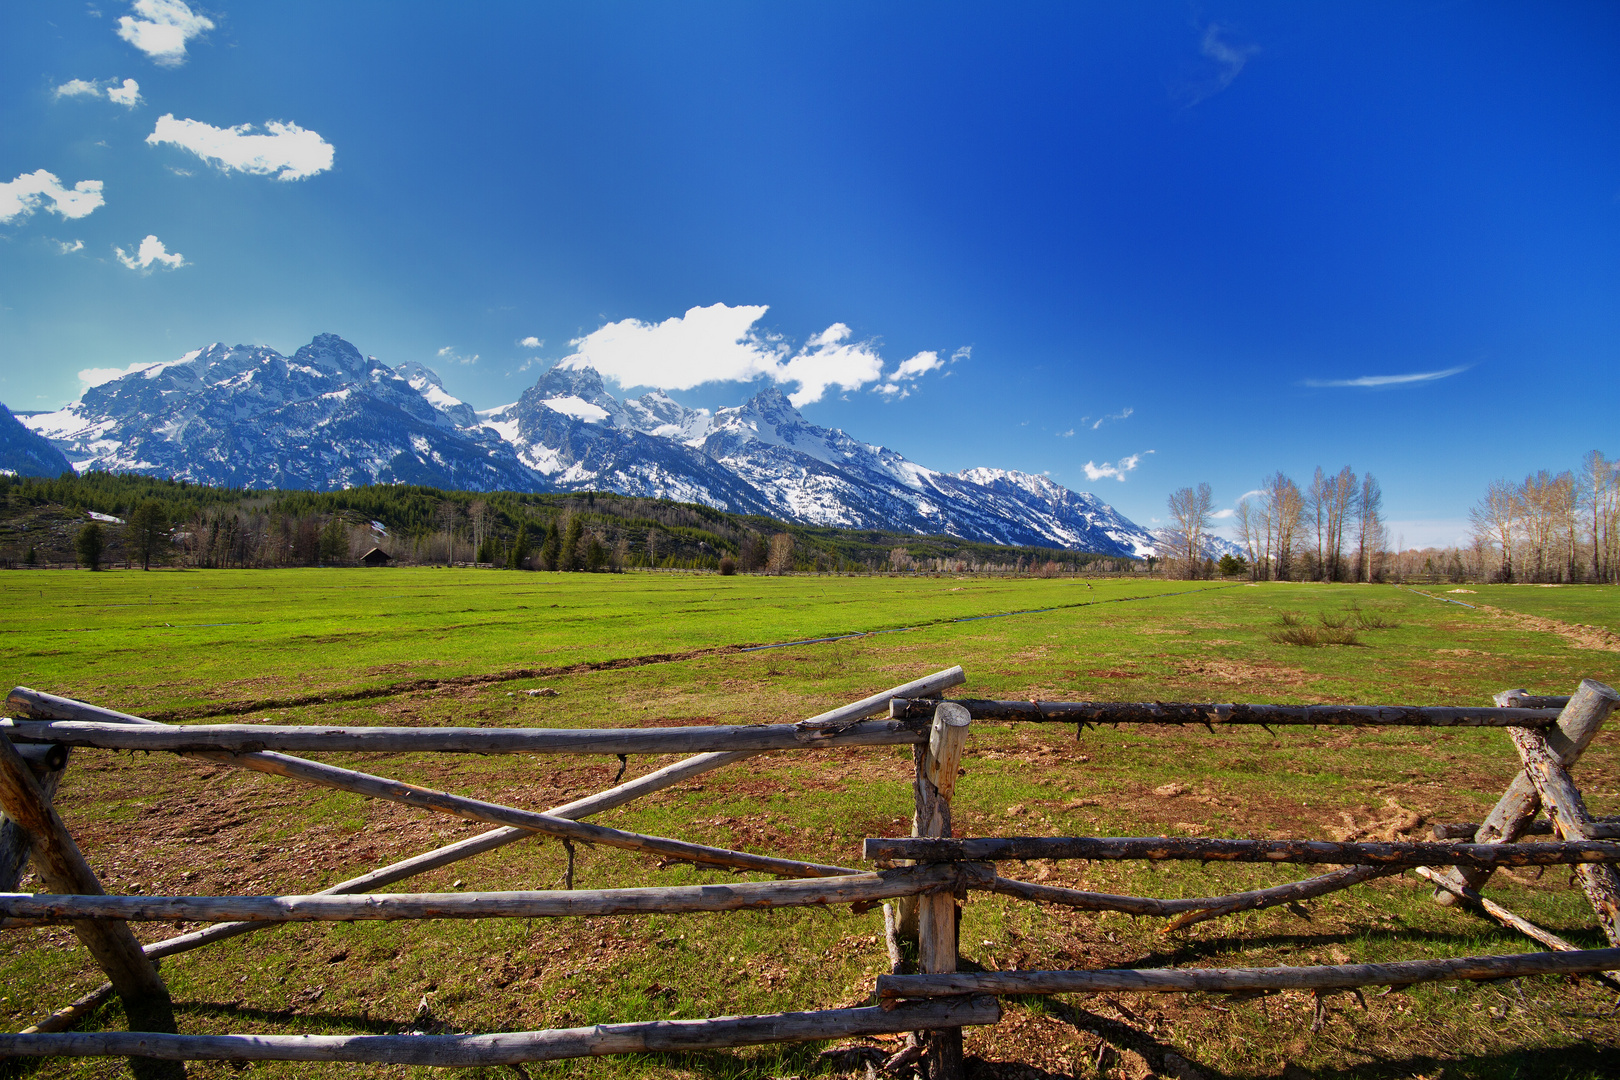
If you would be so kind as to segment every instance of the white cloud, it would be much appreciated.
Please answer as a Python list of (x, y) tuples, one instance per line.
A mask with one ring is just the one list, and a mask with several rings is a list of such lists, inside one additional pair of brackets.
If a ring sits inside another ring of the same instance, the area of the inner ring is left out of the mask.
[(915, 378), (944, 366), (944, 362), (935, 351), (923, 351), (902, 362), (892, 377), (895, 380)]
[(852, 330), (844, 324), (836, 323), (810, 341), (806, 346), (770, 373), (775, 382), (798, 382), (801, 389), (789, 395), (789, 401), (796, 407), (820, 400), (828, 388), (835, 385), (849, 392), (881, 377), (883, 363), (872, 342), (849, 342)]
[(80, 370), (76, 375), (85, 389), (106, 383), (130, 374), (140, 372), (152, 367), (165, 365), (148, 363), (134, 363), (125, 368), (93, 368)]
[(68, 219), (82, 218), (104, 205), (101, 180), (78, 181), (72, 190), (64, 188), (56, 176), (43, 168), (33, 173), (20, 175), (12, 181), (0, 185), (0, 224), (29, 215), (47, 202), (42, 208)]
[(538, 349), (544, 345), (544, 340), (532, 335), (521, 339), (518, 344), (523, 347), (527, 348)]
[(186, 60), (186, 42), (208, 30), (213, 29), (215, 24), (207, 18), (193, 12), (183, 0), (134, 0), (132, 7), (135, 16), (123, 16), (118, 21), (117, 35), (144, 53), (160, 66), (178, 66)]
[(1215, 512), (1211, 515), (1213, 519), (1221, 520), (1234, 517), (1236, 512), (1234, 508), (1227, 508)]
[(454, 346), (448, 346), (438, 349), (437, 356), (441, 359), (454, 364), (469, 365), (476, 363), (479, 358), (479, 354), (473, 354), (469, 356), (465, 356), (457, 352)]
[(1125, 407), (1120, 413), (1108, 415), (1100, 418), (1091, 424), (1091, 430), (1097, 430), (1107, 422), (1114, 421), (1120, 421), (1129, 418), (1135, 410), (1131, 407)]
[(153, 131), (145, 140), (150, 145), (173, 144), (191, 152), (222, 169), (274, 176), (279, 180), (295, 180), (309, 177), (332, 168), (335, 148), (317, 133), (294, 124), (274, 121), (265, 122), (265, 134), (253, 134), (253, 125), (245, 124), (230, 128), (220, 128), (192, 119), (176, 120), (171, 113), (159, 118)]
[(141, 102), (138, 83), (133, 79), (125, 78), (121, 85), (115, 80), (98, 81), (75, 79), (55, 87), (54, 96), (58, 98), (74, 96), (106, 97), (112, 102), (132, 109)]
[(82, 96), (100, 97), (101, 87), (97, 82), (79, 79), (74, 79), (56, 87), (54, 93), (55, 97)]
[(1469, 364), (1439, 371), (1407, 374), (1367, 376), (1338, 380), (1305, 380), (1302, 385), (1317, 388), (1369, 388), (1437, 381), (1468, 370)]
[(82, 250), (84, 247), (82, 240), (75, 240), (70, 243), (65, 241), (52, 241), (58, 246), (62, 254), (70, 254)]
[(1075, 429), (1072, 428), (1065, 431), (1058, 433), (1058, 437), (1063, 438), (1068, 438), (1073, 437), (1075, 433)]
[(109, 86), (106, 92), (106, 96), (115, 103), (130, 108), (135, 107), (141, 100), (138, 83), (133, 79), (125, 78), (120, 86)]
[(909, 396), (909, 390), (902, 390), (899, 384), (904, 380), (915, 379), (926, 373), (943, 367), (946, 362), (941, 360), (936, 351), (922, 351), (901, 363), (895, 372), (888, 377), (888, 382), (877, 387), (877, 391), (886, 395), (900, 394), (898, 400)]
[(182, 255), (177, 252), (168, 252), (163, 242), (154, 235), (149, 234), (142, 240), (133, 258), (121, 248), (115, 248), (116, 257), (127, 268), (149, 274), (157, 265), (172, 270), (187, 265)]
[(959, 361), (971, 358), (972, 345), (961, 347), (954, 351), (950, 358), (950, 362), (954, 364)]
[(797, 383), (800, 388), (788, 397), (796, 407), (818, 401), (833, 385), (849, 392), (880, 378), (883, 363), (872, 342), (851, 341), (852, 329), (838, 322), (813, 337), (795, 354), (783, 342), (754, 328), (769, 308), (762, 305), (729, 305), (718, 303), (705, 307), (693, 307), (683, 315), (652, 324), (631, 318), (608, 324), (570, 343), (576, 351), (559, 364), (566, 368), (591, 367), (625, 387), (646, 386), (675, 391), (717, 381), (749, 381), (764, 376), (778, 383)]
[(1124, 457), (1112, 464), (1106, 463), (1099, 465), (1091, 461), (1086, 462), (1083, 467), (1088, 480), (1095, 481), (1100, 479), (1111, 478), (1124, 483), (1127, 474), (1137, 468), (1144, 456), (1155, 452), (1151, 450), (1139, 454), (1135, 454)]

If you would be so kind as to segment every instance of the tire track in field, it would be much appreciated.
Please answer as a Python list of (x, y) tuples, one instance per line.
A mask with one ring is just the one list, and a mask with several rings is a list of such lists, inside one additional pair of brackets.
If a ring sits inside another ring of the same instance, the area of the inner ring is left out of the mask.
[(835, 642), (886, 634), (911, 632), (938, 626), (1128, 602), (1215, 591), (1237, 587), (1231, 584), (1172, 592), (1086, 600), (1035, 609), (1023, 609), (970, 616), (939, 618), (906, 626), (780, 643), (725, 645), (679, 652), (649, 654), (550, 667), (510, 669), (498, 672), (440, 678), (423, 678), (349, 690), (208, 704), (178, 709), (145, 712), (147, 719), (169, 722), (238, 715), (253, 712), (376, 699), (410, 693), (492, 685), (506, 682), (634, 668), (782, 648)]

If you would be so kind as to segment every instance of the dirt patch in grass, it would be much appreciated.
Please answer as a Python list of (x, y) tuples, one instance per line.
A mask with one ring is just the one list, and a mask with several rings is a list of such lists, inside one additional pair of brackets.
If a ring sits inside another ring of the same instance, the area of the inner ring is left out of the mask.
[(1267, 663), (1258, 663), (1239, 659), (1212, 658), (1184, 661), (1176, 665), (1176, 677), (1185, 682), (1237, 685), (1303, 687), (1314, 681), (1312, 676), (1302, 669)]
[(1560, 620), (1510, 611), (1484, 604), (1475, 604), (1477, 609), (1497, 619), (1503, 619), (1523, 629), (1554, 633), (1576, 648), (1614, 652), (1620, 652), (1620, 635), (1604, 627), (1565, 622)]

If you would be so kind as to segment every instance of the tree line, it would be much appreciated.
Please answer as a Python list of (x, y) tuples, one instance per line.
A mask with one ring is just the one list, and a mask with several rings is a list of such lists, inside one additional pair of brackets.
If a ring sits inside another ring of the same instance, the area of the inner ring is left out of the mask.
[(403, 563), (608, 572), (632, 568), (699, 569), (747, 572), (952, 572), (1015, 573), (1132, 572), (1143, 568), (1139, 560), (1054, 549), (992, 545), (951, 537), (799, 525), (692, 504), (599, 492), (558, 493), (464, 492), (405, 485), (379, 485), (328, 492), (213, 488), (131, 474), (90, 473), (47, 479), (0, 476), (0, 562), (19, 563), (90, 563), (76, 548), (90, 512), (114, 519), (88, 532), (101, 546), (94, 561), (223, 569), (354, 564), (374, 547)]
[(1478, 576), (1501, 582), (1569, 583), (1582, 581), (1613, 583), (1620, 579), (1620, 463), (1596, 450), (1586, 453), (1579, 469), (1556, 473), (1541, 468), (1518, 482), (1500, 479), (1491, 483), (1470, 514), (1472, 546), (1465, 556), (1459, 551), (1457, 561), (1470, 563)]
[[(1358, 476), (1348, 464), (1334, 474), (1317, 467), (1309, 483), (1303, 487), (1280, 470), (1263, 480), (1259, 488), (1245, 495), (1230, 514), (1243, 559), (1228, 556), (1223, 569), (1247, 574), (1252, 580), (1383, 581), (1388, 557), (1388, 531), (1383, 521), (1381, 485), (1371, 473)], [(1186, 577), (1210, 576), (1216, 568), (1208, 549), (1216, 514), (1211, 485), (1203, 483), (1172, 492), (1167, 503), (1172, 525), (1165, 535), (1165, 555), (1172, 571)]]
[[(1334, 474), (1319, 468), (1304, 488), (1279, 470), (1239, 501), (1230, 515), (1243, 559), (1225, 558), (1221, 571), (1245, 573), (1254, 580), (1339, 581), (1362, 582), (1423, 577), (1492, 582), (1567, 583), (1620, 583), (1620, 462), (1594, 449), (1585, 455), (1578, 470), (1536, 470), (1520, 481), (1495, 480), (1469, 514), (1470, 538), (1466, 544), (1396, 551), (1385, 523), (1380, 483), (1370, 473), (1359, 476), (1347, 465)], [(1164, 535), (1169, 569), (1186, 577), (1210, 576), (1218, 571), (1207, 545), (1216, 517), (1211, 487), (1204, 483), (1172, 492), (1167, 503), (1172, 526)]]

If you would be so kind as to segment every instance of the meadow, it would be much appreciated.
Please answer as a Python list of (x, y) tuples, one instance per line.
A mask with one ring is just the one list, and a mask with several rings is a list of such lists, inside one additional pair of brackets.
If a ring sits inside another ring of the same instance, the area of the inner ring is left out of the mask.
[[(16, 572), (0, 575), (7, 681), (157, 718), (395, 725), (613, 726), (791, 721), (959, 662), (970, 680), (951, 695), (1048, 699), (1479, 704), (1504, 687), (1568, 694), (1583, 677), (1620, 678), (1614, 591), (1600, 587), (1393, 586), (1096, 579), (536, 574), (500, 571), (386, 570)], [(886, 966), (880, 914), (835, 909), (673, 917), (292, 925), (165, 961), (182, 1032), (490, 1031), (861, 1004)], [(1501, 731), (1104, 729), (980, 724), (970, 738), (955, 820), (964, 835), (1083, 834), (1425, 839), (1432, 821), (1479, 820), (1518, 769)], [(1620, 1069), (1620, 1030), (1611, 995), (1591, 981), (1527, 979), (1501, 985), (1445, 984), (1327, 999), (1320, 1024), (1309, 996), (1125, 995), (1010, 1000), (1003, 1024), (967, 1034), (978, 1076), (1097, 1077), (1099, 1038), (1126, 1049), (1107, 1075), (1134, 1076), (1171, 1049), (1208, 1077), (1598, 1077)], [(167, 756), (76, 751), (57, 806), (109, 891), (178, 894), (306, 892), (480, 830), (478, 825)], [(1474, 916), (1435, 905), (1421, 880), (1405, 874), (1289, 908), (1229, 916), (1165, 936), (1158, 921), (1045, 908), (976, 893), (964, 908), (960, 947), (966, 962), (996, 968), (1332, 963), (1526, 951), (1530, 943)], [(761, 756), (592, 819), (616, 827), (856, 866), (862, 837), (909, 832), (909, 749), (879, 748)], [(542, 809), (608, 786), (619, 766), (613, 758), (332, 755), (334, 763), (513, 805)], [(65, 928), (36, 928), (0, 936), (0, 1021), (15, 1031), (99, 983), (99, 973)], [(722, 1053), (606, 1059), (465, 1073), (491, 1076), (760, 1078), (848, 1071), (813, 1048), (763, 1048)], [(1160, 896), (1209, 895), (1309, 876), (1296, 867), (1036, 863), (1003, 872), (1058, 885)], [(565, 855), (555, 842), (532, 840), (414, 880), (401, 890), (560, 888)], [(1513, 910), (1585, 946), (1602, 943), (1588, 904), (1563, 871), (1497, 873), (1490, 893)], [(717, 875), (613, 851), (580, 849), (576, 883), (587, 888), (713, 880)], [(1603, 733), (1575, 771), (1594, 814), (1620, 813), (1620, 741)], [(427, 1069), (259, 1064), (262, 1076), (430, 1075)], [(11, 1066), (39, 1077), (122, 1076), (122, 1062), (60, 1060)], [(1345, 645), (1289, 644), (1299, 626), (1333, 628)], [(192, 1063), (192, 1076), (235, 1075), (230, 1066)], [(755, 647), (857, 633), (867, 636), (769, 649)], [(123, 1026), (115, 1003), (88, 1026)], [(140, 924), (143, 941), (172, 935), (172, 927)], [(632, 759), (631, 777), (667, 762)]]

